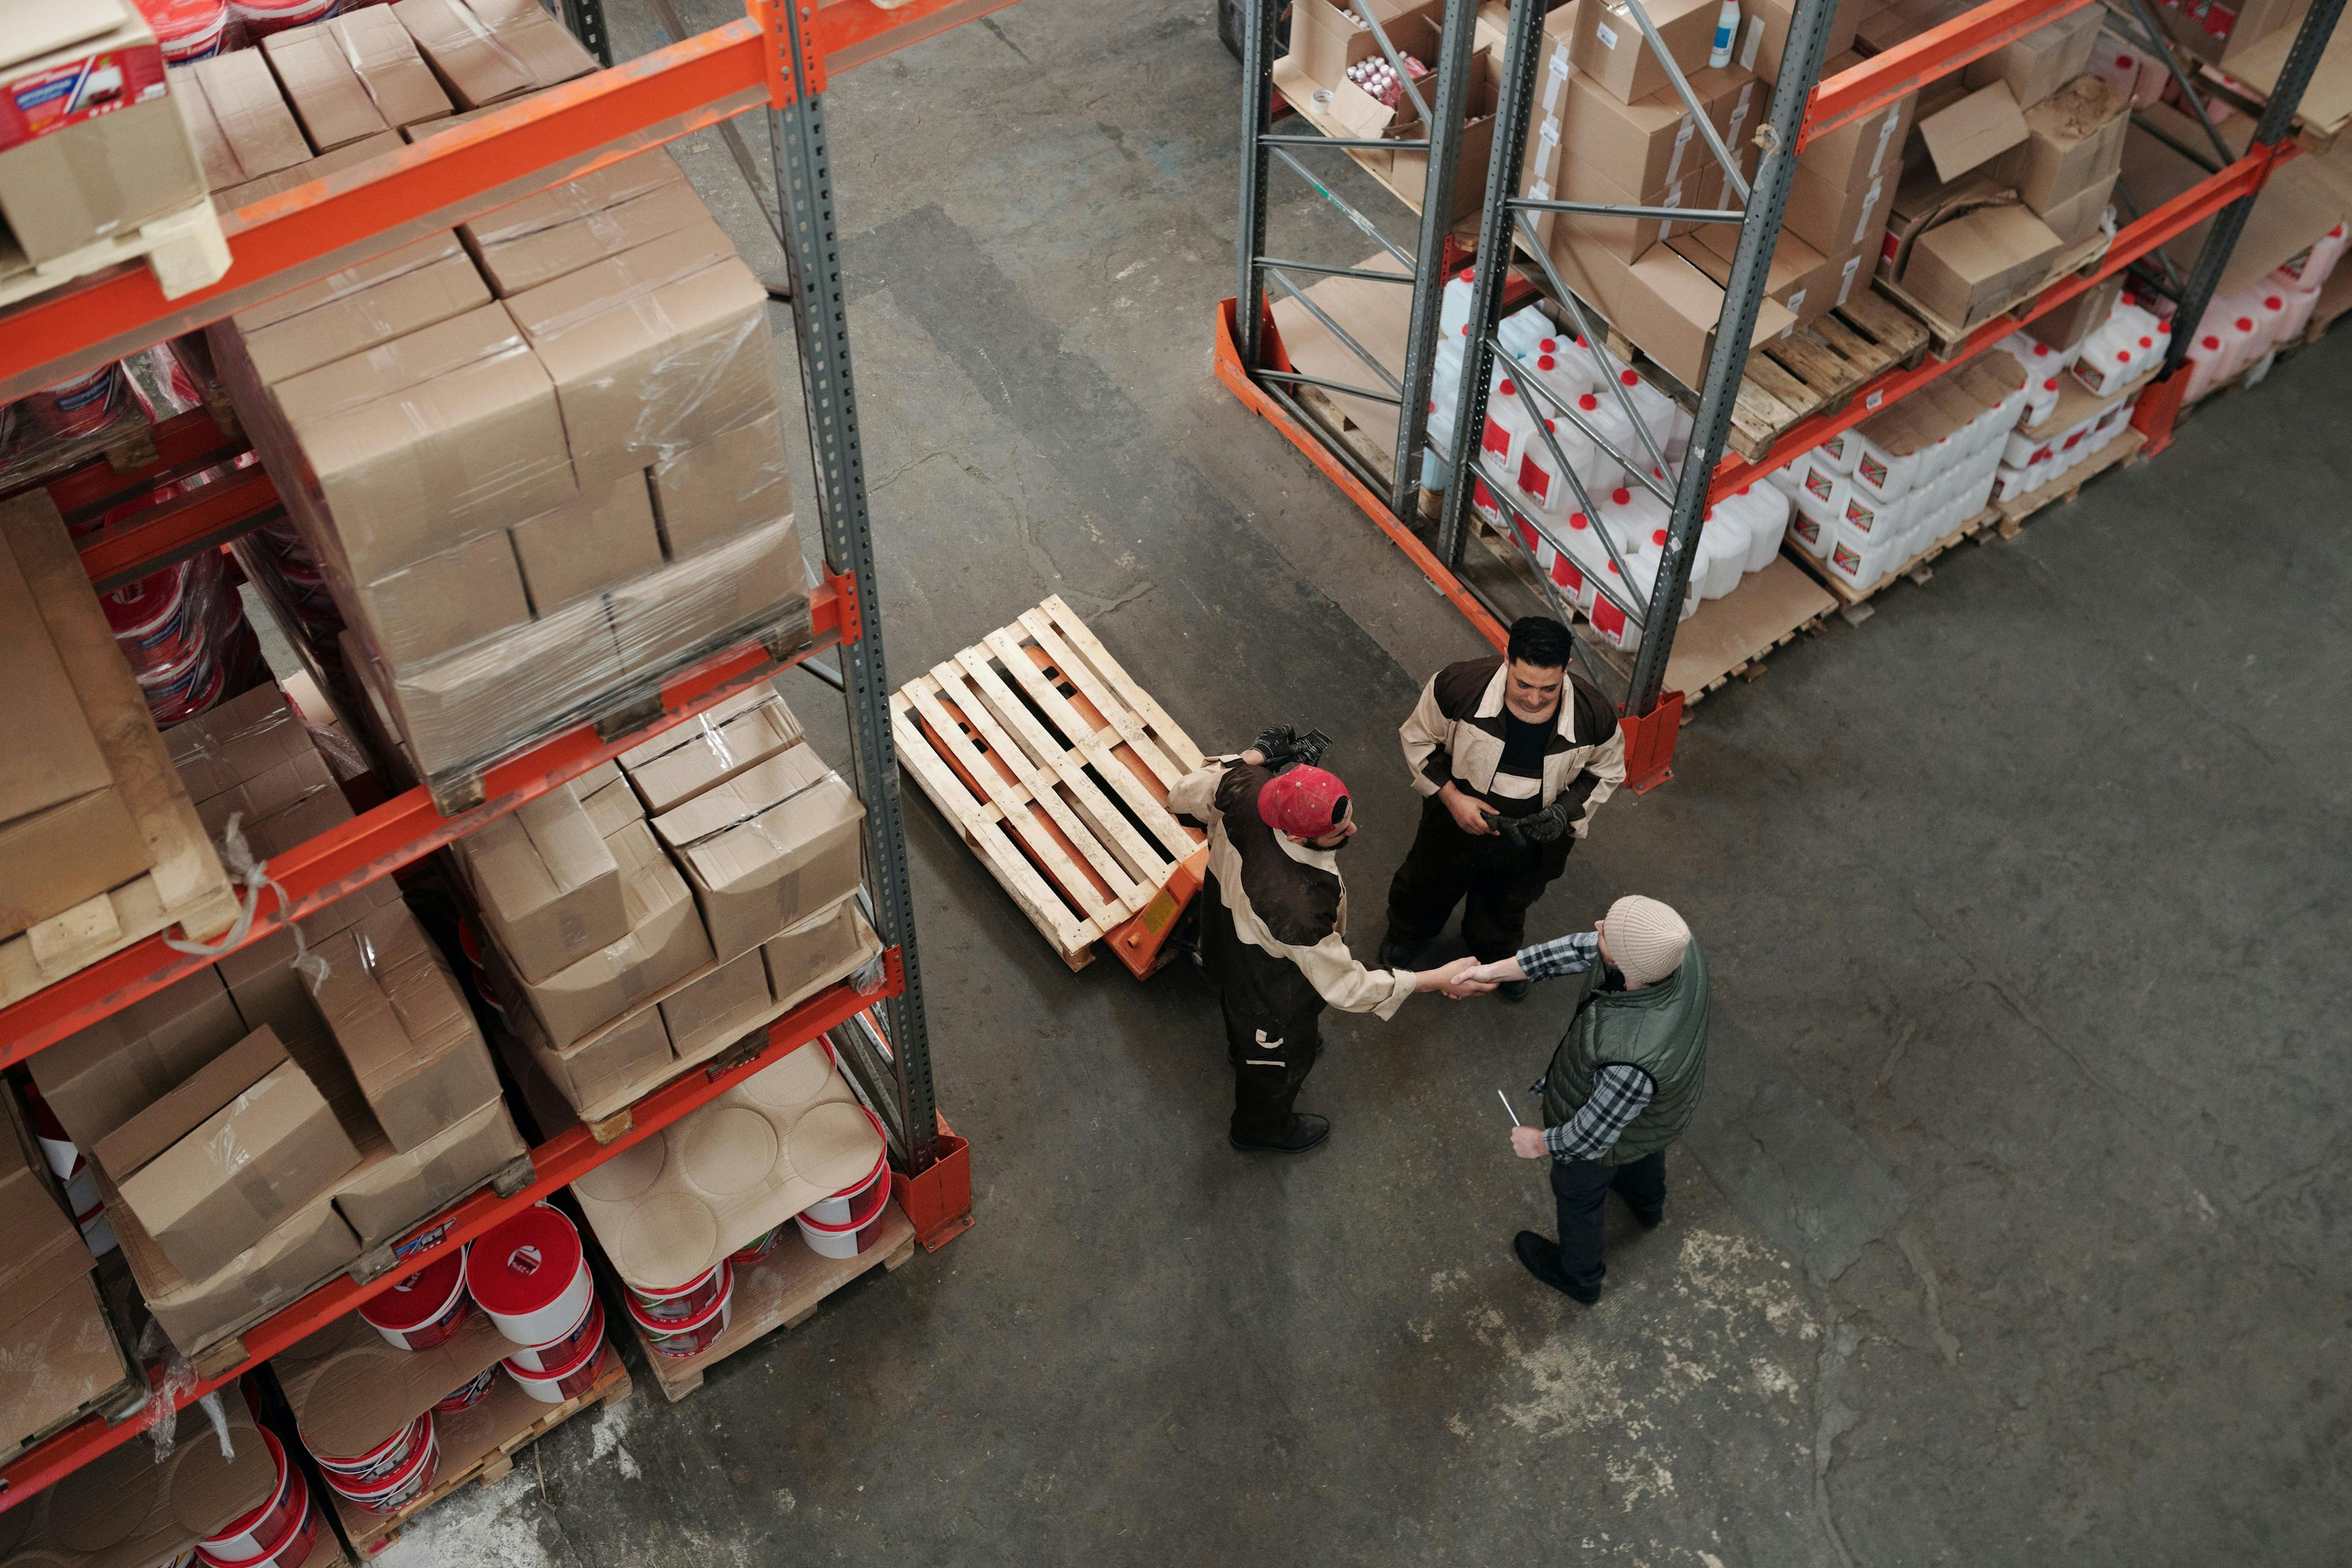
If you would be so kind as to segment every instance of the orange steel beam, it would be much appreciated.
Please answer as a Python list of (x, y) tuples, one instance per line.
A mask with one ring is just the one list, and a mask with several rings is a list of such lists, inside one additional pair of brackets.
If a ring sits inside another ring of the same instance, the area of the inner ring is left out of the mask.
[(2021, 37), (2094, 3), (2090, 0), (1992, 0), (1816, 85), (1798, 140), (1799, 151), (1824, 134), (1867, 115)]
[[(814, 642), (780, 664), (758, 643), (750, 643), (685, 669), (663, 687), (664, 719), (641, 731), (607, 741), (585, 723), (484, 772), (485, 804), (453, 816), (442, 816), (422, 785), (270, 859), (268, 868), (287, 897), (264, 889), (243, 945), (247, 945), (507, 813), (761, 679), (836, 642), (843, 595), (829, 584), (811, 595)], [(179, 953), (160, 934), (131, 945), (0, 1010), (0, 1068), (24, 1059), (44, 1047), (216, 961), (217, 956)]]
[[(648, 1094), (631, 1108), (632, 1126), (608, 1144), (598, 1144), (585, 1126), (575, 1123), (531, 1151), (533, 1180), (511, 1197), (501, 1198), (484, 1187), (410, 1231), (394, 1249), (400, 1258), (391, 1270), (364, 1284), (342, 1274), (237, 1337), (247, 1354), (234, 1370), (174, 1392), (175, 1410), (224, 1385), (419, 1271), (450, 1247), (467, 1244), (528, 1205), (552, 1195), (589, 1171), (660, 1131), (876, 1002), (904, 988), (898, 950), (893, 946), (886, 954), (886, 982), (879, 992), (862, 994), (840, 982), (769, 1025), (767, 1042), (755, 1055), (725, 1070), (694, 1069)], [(24, 1503), (48, 1486), (149, 1428), (155, 1417), (158, 1402), (152, 1400), (140, 1413), (112, 1426), (94, 1416), (40, 1444), (0, 1471), (0, 1513)]]
[(257, 464), (147, 510), (132, 521), (110, 526), (79, 542), (81, 563), (95, 590), (103, 593), (243, 534), (281, 512), (278, 494), (268, 476)]
[(199, 407), (152, 426), (152, 437), (157, 455), (154, 461), (134, 469), (118, 470), (101, 458), (46, 483), (45, 488), (68, 526), (154, 489), (158, 485), (217, 464), (231, 461), (249, 448), (247, 441), (225, 436), (208, 413)]
[(1889, 372), (1855, 395), (1844, 410), (1802, 421), (1782, 437), (1763, 458), (1751, 462), (1727, 454), (1709, 486), (1711, 501), (1731, 494), (1970, 359), (2026, 323), (2055, 309), (2242, 196), (2261, 189), (2271, 169), (2297, 151), (2289, 142), (2276, 149), (2256, 148), (2236, 163), (2148, 212), (2119, 231), (2107, 253), (2091, 272), (2074, 275), (2043, 291), (2029, 308), (1992, 319), (1971, 332), (1956, 354), (1946, 360), (1927, 359), (1916, 368)]
[[(750, 16), (637, 58), (541, 92), (377, 158), (224, 215), (232, 262), (222, 280), (169, 301), (144, 264), (122, 268), (62, 287), (7, 314), (0, 343), (0, 403), (209, 322), (322, 275), (613, 162), (770, 103), (794, 89), (756, 19)], [(1010, 0), (914, 0), (887, 11), (866, 0), (837, 0), (814, 7), (813, 52), (838, 68), (875, 58)]]

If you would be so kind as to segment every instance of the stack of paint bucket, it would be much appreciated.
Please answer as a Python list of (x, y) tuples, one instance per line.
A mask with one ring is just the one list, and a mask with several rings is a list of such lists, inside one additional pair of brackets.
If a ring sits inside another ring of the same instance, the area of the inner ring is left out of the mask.
[(68, 1134), (30, 1081), (24, 1085), (26, 1100), (33, 1121), (37, 1142), (49, 1169), (61, 1184), (78, 1227), (93, 1257), (102, 1257), (119, 1247), (97, 1186), (94, 1167)]
[(210, 551), (100, 595), (101, 605), (157, 724), (167, 726), (201, 714), (240, 688), (255, 669), (260, 649), (220, 553)]
[(873, 1168), (856, 1182), (810, 1205), (794, 1221), (807, 1245), (821, 1256), (840, 1259), (853, 1258), (876, 1241), (891, 1188), (887, 1177), (887, 1142), (879, 1121), (869, 1110), (866, 1114), (875, 1126), (878, 1147)]
[(730, 1321), (733, 1277), (732, 1259), (722, 1258), (717, 1265), (680, 1285), (665, 1290), (629, 1285), (627, 1309), (655, 1353), (681, 1360), (698, 1354), (715, 1343)]
[[(395, 1348), (414, 1352), (427, 1351), (446, 1342), (456, 1334), (474, 1310), (464, 1279), (464, 1251), (443, 1257), (389, 1289), (372, 1298), (358, 1310), (362, 1320)], [(486, 1396), (494, 1380), (495, 1366), (445, 1394), (432, 1408), (436, 1413), (453, 1413), (470, 1408)]]
[(246, 41), (257, 45), (266, 36), (328, 19), (342, 10), (341, 0), (229, 0), (228, 14), (240, 25)]
[(531, 1397), (547, 1404), (562, 1404), (583, 1396), (593, 1386), (604, 1345), (605, 1325), (578, 1230), (565, 1215), (542, 1202), (522, 1211), (482, 1237), (470, 1247), (465, 1269), (465, 1287), (506, 1339), (518, 1348), (501, 1363), (510, 1378)]
[(195, 1544), (191, 1560), (217, 1568), (298, 1568), (308, 1560), (322, 1527), (321, 1514), (299, 1468), (292, 1463), (276, 1435), (264, 1428), (262, 1436), (275, 1467), (276, 1479), (269, 1498)]
[(138, 7), (154, 32), (165, 65), (182, 66), (218, 55), (224, 46), (230, 8), (227, 0), (137, 0)]

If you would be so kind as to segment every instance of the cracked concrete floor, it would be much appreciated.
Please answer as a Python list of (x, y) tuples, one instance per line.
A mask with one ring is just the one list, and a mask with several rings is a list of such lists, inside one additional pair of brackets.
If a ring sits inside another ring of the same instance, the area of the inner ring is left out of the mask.
[[(1612, 804), (1538, 920), (1565, 929), (1633, 888), (1677, 903), (1711, 943), (1723, 1019), (1705, 1117), (1673, 1159), (1671, 1225), (1615, 1238), (1609, 1298), (1590, 1313), (1538, 1292), (1507, 1253), (1509, 1233), (1547, 1215), (1539, 1173), (1506, 1157), (1496, 1090), (1531, 1080), (1554, 1027), (1544, 1009), (1416, 1002), (1391, 1026), (1339, 1019), (1307, 1100), (1338, 1123), (1327, 1151), (1274, 1167), (1227, 1153), (1213, 998), (1189, 973), (1139, 984), (1108, 963), (1070, 975), (919, 797), (908, 813), (942, 1103), (973, 1142), (979, 1226), (942, 1252), (845, 1291), (805, 1327), (727, 1364), (685, 1405), (628, 1405), (557, 1431), (506, 1484), (426, 1516), (386, 1563), (1405, 1562), (1584, 1561), (1650, 1565), (2331, 1563), (2347, 1557), (2346, 1029), (2335, 1006), (2347, 931), (2345, 447), (2352, 353), (2340, 337), (2188, 424), (2174, 453), (2105, 480), (2013, 542), (1966, 552), (1700, 710), (1664, 791)], [(1285, 717), (1330, 730), (1367, 823), (1349, 858), (1363, 947), (1412, 820), (1391, 731), (1430, 668), (1477, 649), (1465, 627), (1307, 465), (1209, 378), (1210, 310), (1231, 289), (1235, 76), (1203, 0), (1157, 9), (1029, 1), (836, 79), (829, 107), (892, 671), (903, 679), (1052, 592), (1068, 597), (1204, 743), (1227, 744)], [(1365, 242), (1295, 182), (1275, 186), (1278, 249), (1350, 262)], [(681, 154), (756, 266), (775, 255), (725, 153), (707, 137)], [(798, 676), (788, 692), (838, 756), (837, 710)], [(614, 4), (625, 50), (658, 40), (636, 4)], [(1344, 164), (1339, 187), (1392, 215)]]

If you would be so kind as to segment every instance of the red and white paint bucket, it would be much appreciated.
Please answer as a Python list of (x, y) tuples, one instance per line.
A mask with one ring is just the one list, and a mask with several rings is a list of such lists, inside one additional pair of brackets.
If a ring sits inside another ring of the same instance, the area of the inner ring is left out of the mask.
[(650, 1348), (657, 1354), (675, 1359), (689, 1358), (709, 1348), (724, 1331), (731, 1318), (731, 1275), (723, 1265), (719, 1272), (723, 1283), (716, 1300), (696, 1317), (684, 1321), (663, 1321), (649, 1318), (644, 1306), (633, 1298), (628, 1305)]
[(228, 12), (243, 24), (247, 38), (256, 43), (266, 36), (325, 19), (339, 13), (341, 0), (231, 0)]
[(472, 1408), (487, 1397), (496, 1380), (498, 1364), (494, 1363), (467, 1383), (442, 1397), (431, 1408), (436, 1414), (453, 1414)]
[(220, 52), (229, 14), (227, 0), (138, 0), (138, 6), (154, 32), (166, 66), (178, 66), (206, 58)]
[[(277, 1480), (270, 1496), (252, 1510), (232, 1521), (219, 1531), (196, 1542), (195, 1556), (215, 1568), (236, 1568), (274, 1559), (296, 1538), (310, 1511), (309, 1489), (298, 1467), (291, 1464), (277, 1436), (265, 1428), (261, 1435), (276, 1468)], [(300, 1556), (289, 1560), (298, 1565)]]
[(822, 1256), (840, 1259), (853, 1258), (871, 1245), (878, 1236), (889, 1193), (887, 1183), (871, 1187), (857, 1211), (844, 1222), (833, 1223), (811, 1219), (806, 1214), (795, 1216), (794, 1222), (810, 1248)]
[(47, 1165), (61, 1182), (69, 1182), (82, 1163), (81, 1152), (37, 1089), (27, 1081), (25, 1087), (26, 1100), (32, 1111), (37, 1142)]
[(601, 1302), (592, 1298), (588, 1310), (571, 1331), (543, 1345), (518, 1350), (507, 1359), (526, 1371), (547, 1373), (573, 1364), (583, 1345), (602, 1342), (605, 1324)]
[(655, 1324), (674, 1324), (699, 1319), (726, 1293), (730, 1283), (730, 1265), (723, 1259), (718, 1265), (681, 1285), (666, 1289), (628, 1286), (631, 1313), (641, 1321)]
[(331, 1487), (349, 1497), (342, 1482), (372, 1484), (402, 1470), (419, 1449), (431, 1441), (431, 1418), (428, 1411), (362, 1455), (340, 1456), (322, 1452), (314, 1445), (307, 1445)]
[(582, 1344), (570, 1364), (543, 1369), (520, 1366), (512, 1356), (502, 1363), (509, 1375), (530, 1397), (549, 1405), (560, 1405), (584, 1396), (593, 1386), (604, 1349), (601, 1329), (593, 1340)]
[(464, 1252), (450, 1253), (360, 1306), (358, 1314), (390, 1344), (404, 1351), (422, 1352), (444, 1343), (457, 1332), (471, 1310), (464, 1279)]
[(104, 427), (127, 392), (128, 379), (120, 362), (113, 362), (76, 377), (29, 392), (22, 401), (41, 432), (52, 437), (70, 437), (89, 434)]
[(196, 1548), (190, 1547), (155, 1564), (153, 1568), (189, 1568), (198, 1562)]
[(765, 1232), (744, 1247), (730, 1254), (726, 1260), (730, 1267), (740, 1268), (763, 1260), (772, 1254), (782, 1235), (784, 1226), (777, 1226)]
[(216, 1568), (300, 1568), (310, 1558), (322, 1526), (322, 1513), (305, 1486), (300, 1512), (284, 1538), (272, 1550), (249, 1558), (235, 1560), (207, 1556), (200, 1547), (191, 1554), (189, 1561), (202, 1562)]
[(581, 1321), (594, 1293), (582, 1240), (570, 1219), (543, 1202), (522, 1211), (478, 1239), (468, 1251), (465, 1269), (465, 1288), (509, 1341), (522, 1346), (544, 1345), (569, 1333)]
[(873, 1166), (865, 1176), (825, 1198), (820, 1199), (803, 1211), (803, 1216), (822, 1225), (839, 1226), (849, 1224), (855, 1215), (869, 1206), (869, 1196), (877, 1184), (887, 1181), (887, 1142), (880, 1121), (870, 1110), (864, 1111), (877, 1134), (877, 1150)]
[(425, 1435), (398, 1469), (378, 1479), (363, 1480), (325, 1472), (329, 1487), (363, 1510), (379, 1514), (391, 1514), (418, 1499), (430, 1485), (437, 1468), (437, 1441), (428, 1414), (419, 1418)]

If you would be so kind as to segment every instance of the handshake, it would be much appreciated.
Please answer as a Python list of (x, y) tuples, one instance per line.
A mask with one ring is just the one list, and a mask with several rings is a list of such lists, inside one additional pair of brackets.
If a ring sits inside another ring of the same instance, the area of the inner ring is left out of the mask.
[(1524, 978), (1514, 959), (1485, 964), (1474, 957), (1465, 956), (1438, 968), (1418, 972), (1415, 988), (1417, 992), (1441, 991), (1451, 999), (1465, 999), (1487, 994), (1507, 982)]

